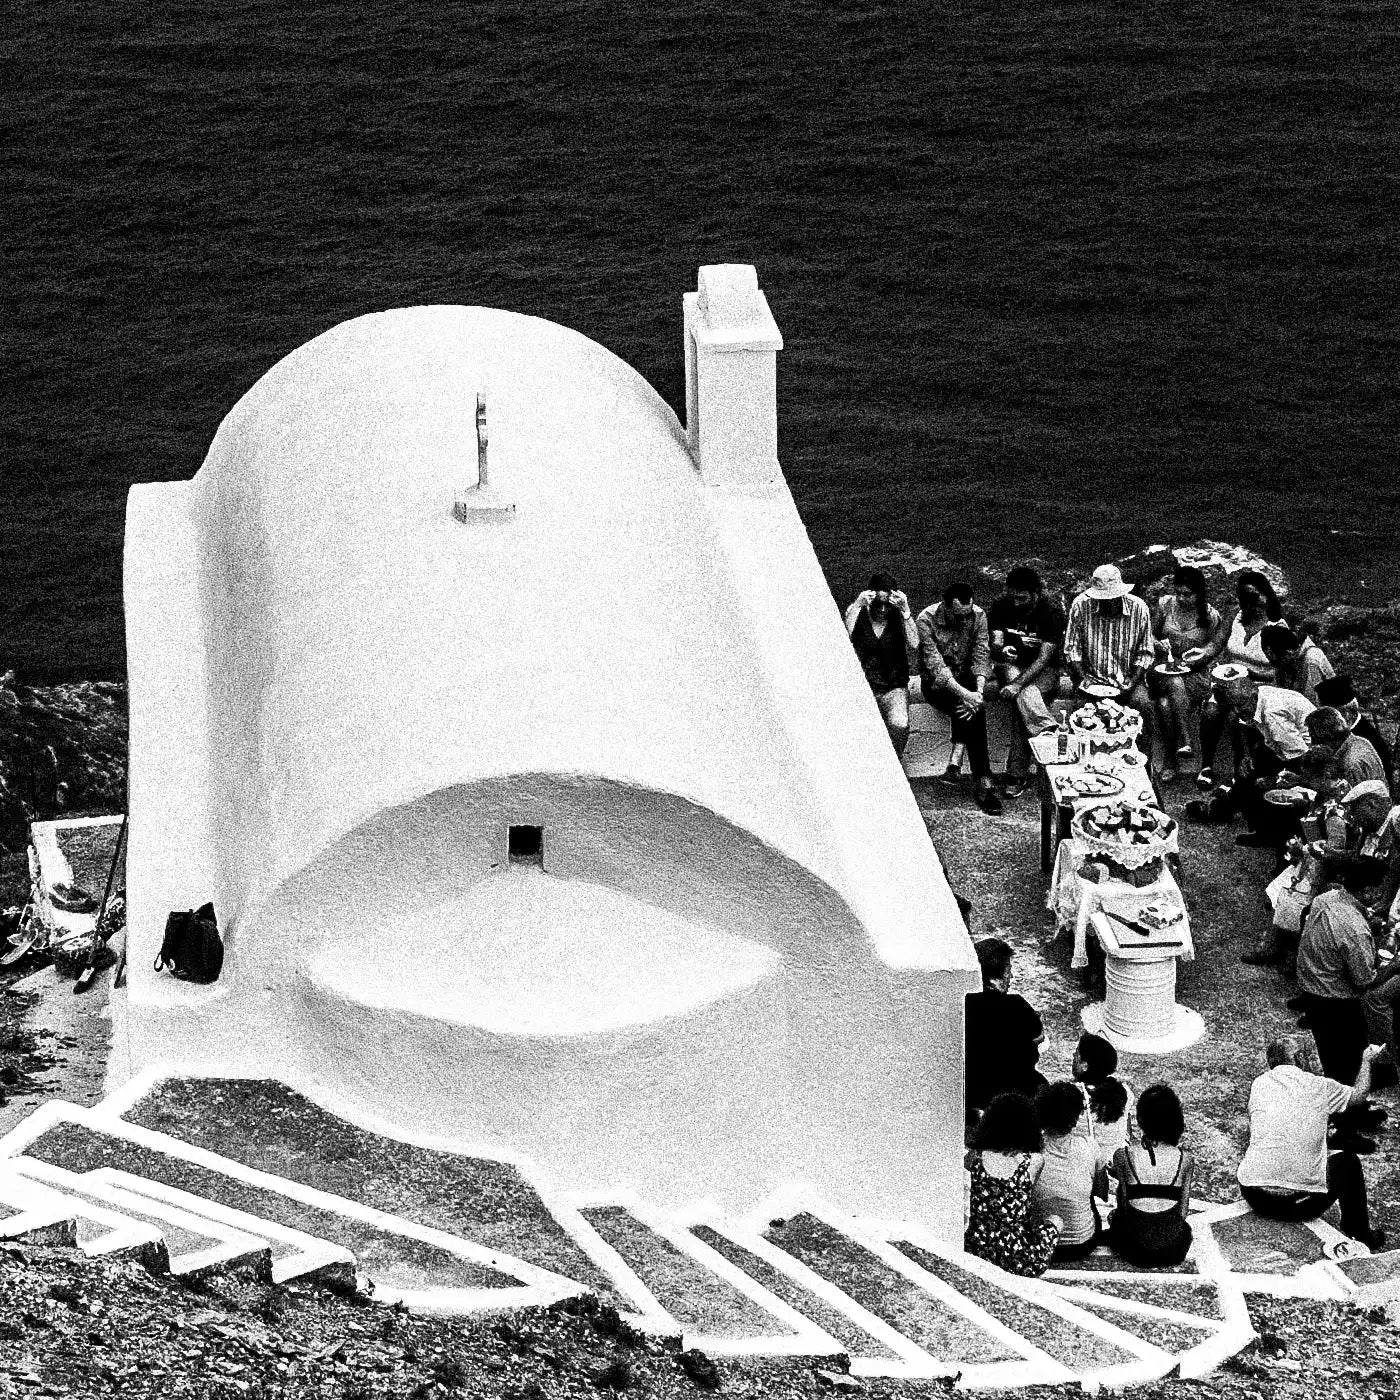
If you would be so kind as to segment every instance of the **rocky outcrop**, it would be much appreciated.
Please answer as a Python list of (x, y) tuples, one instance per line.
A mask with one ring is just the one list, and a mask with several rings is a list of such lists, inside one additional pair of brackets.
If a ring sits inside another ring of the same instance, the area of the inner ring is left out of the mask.
[(115, 682), (82, 682), (30, 688), (7, 676), (0, 679), (0, 850), (23, 850), (29, 821), (69, 814), (124, 811), (127, 750), (126, 686)]

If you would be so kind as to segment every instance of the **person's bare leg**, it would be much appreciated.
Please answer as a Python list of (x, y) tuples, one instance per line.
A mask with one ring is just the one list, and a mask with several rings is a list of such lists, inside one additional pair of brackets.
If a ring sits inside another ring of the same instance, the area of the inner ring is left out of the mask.
[(903, 753), (909, 739), (909, 719), (907, 689), (899, 688), (877, 694), (876, 698), (888, 732), (897, 754)]

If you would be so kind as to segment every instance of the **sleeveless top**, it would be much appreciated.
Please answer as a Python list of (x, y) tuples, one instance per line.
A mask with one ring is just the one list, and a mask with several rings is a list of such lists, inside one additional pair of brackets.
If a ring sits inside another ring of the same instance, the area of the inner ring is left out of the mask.
[(1171, 594), (1161, 600), (1159, 616), (1162, 637), (1170, 643), (1175, 658), (1179, 660), (1184, 651), (1204, 646), (1209, 640), (1219, 622), (1219, 613), (1212, 607), (1207, 607), (1207, 625), (1202, 628), (1194, 610), (1188, 612), (1181, 608), (1177, 598)]
[(1032, 1185), (1030, 1179), (1030, 1157), (1023, 1154), (1010, 1178), (998, 1178), (987, 1172), (980, 1152), (973, 1152), (970, 1164), (970, 1214), (964, 1244), (966, 1250), (1010, 1272), (1025, 1276), (1037, 1276), (1046, 1270), (1059, 1236), (1054, 1224), (1040, 1218), (1032, 1206)]
[(867, 679), (874, 691), (881, 692), (908, 686), (910, 675), (903, 622), (899, 614), (893, 611), (889, 614), (883, 633), (876, 636), (868, 608), (862, 608), (851, 634), (851, 640)]
[(1247, 635), (1241, 615), (1237, 612), (1232, 622), (1222, 660), (1245, 666), (1251, 678), (1261, 683), (1271, 683), (1274, 678), (1274, 668), (1264, 653), (1260, 634), (1267, 621), (1261, 625), (1261, 629), (1252, 636)]
[[(1171, 1183), (1142, 1183), (1137, 1176), (1130, 1151), (1124, 1148), (1115, 1160), (1123, 1164), (1123, 1197), (1114, 1218), (1114, 1229), (1130, 1233), (1137, 1247), (1153, 1254), (1170, 1252), (1190, 1229), (1180, 1210), (1183, 1199), (1181, 1179), (1187, 1160), (1186, 1152), (1179, 1150), (1179, 1161)], [(1165, 1210), (1149, 1211), (1138, 1208), (1136, 1202), (1149, 1199), (1169, 1201), (1170, 1205)]]

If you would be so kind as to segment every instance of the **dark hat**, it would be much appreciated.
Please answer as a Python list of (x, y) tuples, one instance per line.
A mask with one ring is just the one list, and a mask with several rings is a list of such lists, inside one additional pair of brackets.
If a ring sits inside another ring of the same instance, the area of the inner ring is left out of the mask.
[(1316, 687), (1317, 703), (1321, 706), (1340, 707), (1358, 699), (1351, 676), (1344, 674), (1339, 674), (1331, 678), (1321, 680)]

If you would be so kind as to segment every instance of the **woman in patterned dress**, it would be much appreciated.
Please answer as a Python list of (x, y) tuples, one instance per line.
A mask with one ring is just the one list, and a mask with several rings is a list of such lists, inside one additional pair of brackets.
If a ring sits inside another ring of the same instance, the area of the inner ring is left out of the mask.
[(1033, 1277), (1045, 1272), (1064, 1222), (1057, 1216), (1042, 1217), (1032, 1204), (1032, 1189), (1043, 1165), (1041, 1133), (1032, 1102), (1021, 1094), (1011, 1093), (994, 1096), (974, 1129), (966, 1161), (971, 1179), (970, 1217), (965, 1236), (965, 1250), (1013, 1273)]

